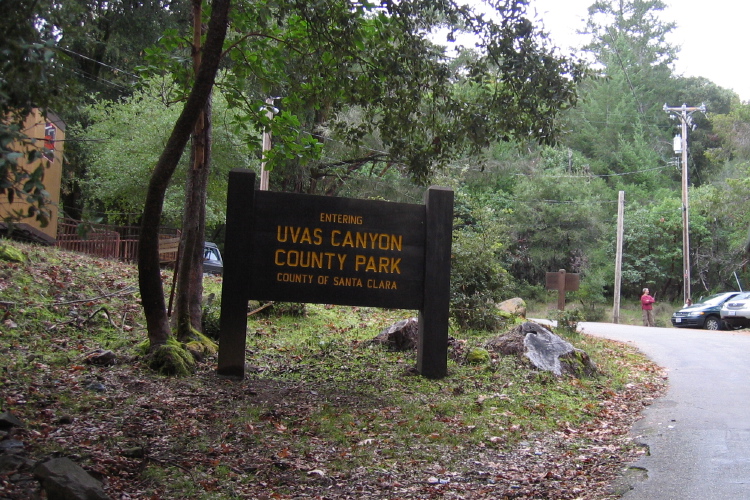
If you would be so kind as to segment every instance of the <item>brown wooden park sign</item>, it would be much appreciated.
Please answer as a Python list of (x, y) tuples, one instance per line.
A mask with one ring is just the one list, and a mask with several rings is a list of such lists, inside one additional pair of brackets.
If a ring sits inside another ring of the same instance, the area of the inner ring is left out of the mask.
[(419, 331), (417, 357), (417, 371), (428, 378), (440, 378), (447, 374), (447, 360), (450, 265), (453, 213), (453, 190), (432, 186), (425, 192), (424, 205), (262, 191), (255, 189), (255, 173), (244, 169), (234, 169), (229, 176), (221, 310), (218, 373), (223, 376), (244, 377), (248, 300), (260, 300), (317, 303), (419, 310)]
[(578, 273), (566, 273), (565, 269), (561, 269), (557, 272), (550, 272), (546, 273), (546, 290), (558, 290), (558, 309), (562, 311), (565, 309), (565, 293), (568, 291), (578, 291), (580, 284), (580, 278)]

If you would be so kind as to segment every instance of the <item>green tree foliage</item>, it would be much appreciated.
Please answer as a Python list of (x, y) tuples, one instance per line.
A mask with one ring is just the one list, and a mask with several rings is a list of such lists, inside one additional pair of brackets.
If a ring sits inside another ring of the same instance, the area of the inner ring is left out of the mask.
[[(581, 104), (567, 116), (571, 132), (565, 143), (596, 161), (592, 166), (597, 173), (606, 174), (631, 172), (634, 165), (620, 155), (622, 144), (633, 143), (639, 170), (657, 167), (659, 158), (665, 160), (672, 156), (669, 121), (661, 106), (675, 97), (671, 83), (671, 66), (676, 56), (676, 48), (666, 42), (665, 37), (674, 27), (674, 23), (663, 22), (657, 15), (667, 6), (659, 0), (600, 0), (591, 5), (585, 33), (591, 36), (591, 41), (584, 48), (591, 56), (600, 76), (588, 80), (582, 85)], [(642, 181), (634, 178), (635, 184)]]
[[(300, 1), (243, 3), (233, 11), (231, 31), (227, 42), (228, 74), (220, 86), (234, 107), (245, 109), (246, 115), (238, 125), (251, 129), (272, 129), (275, 148), (267, 154), (269, 167), (278, 170), (277, 182), (284, 191), (333, 192), (355, 171), (377, 162), (381, 168), (397, 168), (420, 181), (428, 179), (436, 166), (444, 165), (463, 151), (479, 150), (498, 138), (529, 137), (551, 142), (558, 128), (553, 116), (575, 102), (575, 84), (582, 74), (580, 66), (553, 53), (525, 16), (525, 0), (512, 0), (497, 7), (503, 22), (496, 23), (452, 2), (413, 1), (354, 4), (340, 0), (309, 3)], [(482, 49), (460, 67), (448, 59), (445, 47), (434, 44), (426, 33), (443, 24), (477, 34)], [(165, 67), (182, 76), (186, 55), (177, 33), (163, 40), (162, 50), (149, 52), (151, 68), (158, 71)], [(274, 105), (280, 111), (271, 122), (266, 116), (266, 98), (279, 96)]]
[(690, 223), (692, 271), (694, 275), (695, 289), (702, 291), (704, 296), (708, 293), (738, 289), (737, 279), (741, 279), (742, 287), (747, 288), (750, 276), (746, 268), (747, 258), (743, 247), (747, 236), (747, 228), (750, 224), (749, 209), (750, 197), (747, 196), (749, 168), (746, 169), (741, 178), (730, 179), (726, 183), (716, 183), (690, 189)]
[[(664, 300), (674, 300), (681, 296), (683, 285), (683, 238), (682, 205), (680, 192), (662, 190), (654, 193), (654, 199), (652, 204), (630, 203), (626, 205), (623, 247), (622, 282), (623, 293), (636, 296), (642, 287), (647, 287), (659, 293)], [(690, 209), (690, 232), (691, 262), (696, 262), (695, 256), (704, 254), (714, 245), (704, 210)], [(694, 273), (696, 278), (703, 280), (703, 288), (708, 291), (717, 288), (719, 284), (715, 276), (708, 276), (708, 271), (701, 267), (706, 265), (704, 260), (699, 259), (696, 265), (701, 271)]]
[[(735, 97), (732, 102), (730, 112), (726, 114), (717, 114), (709, 113), (710, 122), (718, 139), (716, 147), (707, 150), (706, 155), (712, 164), (721, 166), (722, 170), (713, 177), (710, 185), (701, 187), (697, 206), (706, 213), (716, 245), (715, 251), (709, 254), (708, 263), (703, 265), (723, 280), (732, 279), (734, 272), (743, 277), (742, 286), (747, 288), (750, 281), (747, 265), (748, 226), (750, 228), (750, 181), (750, 103), (741, 103)], [(735, 280), (730, 288), (737, 285)]]
[(134, 69), (140, 64), (143, 50), (156, 42), (165, 30), (190, 25), (190, 0), (125, 0), (111, 1), (89, 0), (67, 0), (63, 2), (53, 2), (51, 8), (43, 15), (43, 22), (55, 31), (59, 49), (66, 57), (64, 68), (67, 83), (64, 91), (77, 95), (79, 100), (95, 95), (105, 99), (114, 100), (130, 94), (139, 81)]
[[(732, 179), (728, 179), (727, 182), (730, 192), (730, 207), (740, 210), (739, 214), (733, 212), (730, 217), (738, 221), (740, 228), (734, 225), (735, 230), (732, 235), (735, 243), (737, 236), (737, 232), (742, 230), (750, 226), (750, 222), (748, 219), (750, 200), (748, 188), (750, 188), (750, 163), (745, 162), (741, 164), (741, 168), (745, 168), (743, 177)], [(746, 234), (743, 247), (745, 252), (743, 256), (743, 266), (746, 272), (747, 258), (747, 253), (750, 253), (750, 235)], [(731, 248), (736, 250), (737, 246), (733, 244)]]
[(20, 0), (16, 2), (4, 2), (0, 3), (0, 66), (0, 103), (4, 115), (10, 112), (15, 113), (15, 118), (23, 119), (32, 108), (46, 105), (52, 103), (59, 90), (52, 84), (58, 69), (54, 62), (55, 40), (49, 29), (39, 29), (35, 22), (43, 12), (39, 2), (31, 0)]
[(587, 321), (608, 321), (608, 317), (603, 309), (610, 304), (608, 298), (613, 295), (614, 281), (614, 256), (609, 251), (615, 246), (601, 245), (588, 252), (586, 264), (580, 270), (580, 279), (579, 290), (571, 293), (570, 297), (571, 301), (576, 300), (580, 303), (581, 310)]
[(725, 263), (723, 277), (729, 272), (736, 271), (744, 276), (743, 285), (746, 289), (750, 280), (747, 263), (748, 239), (748, 228), (750, 224), (750, 150), (750, 103), (741, 103), (735, 98), (729, 113), (724, 115), (709, 114), (714, 131), (720, 139), (720, 146), (706, 152), (713, 162), (723, 165), (723, 170), (706, 192), (712, 195), (707, 197), (707, 211), (713, 221), (721, 226), (722, 232), (715, 234), (721, 245), (719, 263)]
[[(91, 212), (106, 213), (110, 222), (122, 224), (138, 224), (145, 199), (145, 186), (166, 141), (169, 130), (179, 114), (179, 106), (169, 104), (171, 83), (159, 79), (145, 82), (132, 96), (116, 101), (101, 100), (85, 108), (81, 114), (90, 125), (84, 129), (76, 131), (75, 137), (82, 140), (86, 161), (90, 165), (82, 184), (86, 205)], [(215, 167), (210, 178), (207, 193), (207, 225), (212, 228), (222, 224), (225, 216), (226, 192), (226, 181), (229, 169), (251, 166), (250, 151), (234, 134), (231, 123), (234, 112), (220, 94), (214, 98), (215, 123), (212, 156)], [(187, 158), (183, 158), (177, 171), (166, 192), (163, 214), (163, 224), (173, 227), (180, 227), (185, 195), (184, 188)]]
[(485, 206), (478, 200), (466, 195), (459, 195), (456, 204), (458, 213), (452, 246), (451, 291), (450, 307), (451, 317), (460, 328), (495, 330), (500, 324), (501, 319), (498, 315), (495, 305), (502, 300), (507, 292), (511, 278), (502, 265), (502, 258), (504, 251), (503, 241), (507, 238), (507, 230), (492, 208)]
[(721, 139), (721, 143), (722, 147), (711, 151), (711, 155), (718, 160), (725, 161), (732, 161), (736, 160), (741, 162), (750, 161), (750, 103), (741, 103), (737, 100), (732, 103), (731, 109), (726, 114), (712, 113), (710, 120), (716, 133)]
[[(661, 201), (654, 205), (643, 205), (639, 203), (631, 203), (626, 205), (624, 218), (627, 223), (624, 228), (623, 247), (622, 280), (623, 294), (634, 296), (644, 287), (648, 287), (663, 296), (665, 290), (679, 286), (682, 279), (682, 230), (681, 203), (679, 194), (670, 191), (661, 193)], [(679, 295), (673, 291), (673, 298)]]
[[(61, 2), (50, 2), (23, 0), (5, 0), (0, 3), (0, 24), (5, 25), (1, 43), (17, 39), (15, 35), (6, 37), (5, 33), (18, 33), (24, 30), (23, 41), (43, 43), (47, 51), (42, 54), (40, 45), (35, 45), (37, 53), (25, 58), (3, 57), (7, 66), (2, 69), (2, 75), (18, 75), (13, 80), (23, 82), (19, 90), (33, 98), (33, 105), (54, 110), (72, 129), (89, 125), (78, 112), (87, 104), (98, 99), (112, 100), (131, 95), (139, 81), (135, 68), (140, 64), (144, 49), (156, 43), (164, 29), (189, 24), (190, 0), (125, 0), (104, 2), (99, 0), (68, 0)], [(88, 167), (81, 142), (70, 136), (65, 144), (65, 155), (61, 205), (66, 214), (81, 218), (83, 201), (81, 187), (77, 181), (85, 177)], [(35, 67), (35, 76), (19, 74)], [(45, 60), (46, 64), (36, 64), (36, 60)]]
[(587, 266), (588, 254), (598, 245), (603, 233), (607, 215), (616, 210), (617, 195), (608, 189), (603, 179), (591, 175), (581, 155), (569, 155), (569, 151), (562, 149), (544, 148), (541, 152), (540, 162), (535, 171), (520, 175), (513, 193), (513, 201), (506, 219), (512, 231), (512, 240), (509, 250), (509, 269), (513, 276), (530, 284), (544, 285), (546, 273), (563, 269), (569, 272), (578, 272)]

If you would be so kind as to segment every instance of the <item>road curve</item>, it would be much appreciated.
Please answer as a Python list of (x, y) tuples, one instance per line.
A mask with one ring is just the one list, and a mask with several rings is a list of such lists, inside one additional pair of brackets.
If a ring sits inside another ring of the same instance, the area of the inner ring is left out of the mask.
[(644, 411), (644, 417), (636, 423), (631, 431), (635, 441), (647, 445), (651, 452), (630, 466), (645, 470), (645, 479), (631, 482), (631, 489), (622, 497), (627, 500), (723, 500), (750, 499), (750, 333), (669, 328), (650, 328), (602, 323), (579, 323), (579, 330), (589, 334), (633, 344), (655, 362), (666, 369), (669, 379), (669, 387), (665, 396), (658, 399)]

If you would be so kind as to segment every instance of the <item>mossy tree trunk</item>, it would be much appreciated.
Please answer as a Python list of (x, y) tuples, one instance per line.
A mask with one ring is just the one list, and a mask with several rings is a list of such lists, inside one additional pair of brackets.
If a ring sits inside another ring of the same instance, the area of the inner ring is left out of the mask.
[(148, 336), (152, 348), (165, 345), (170, 336), (170, 327), (167, 314), (159, 264), (158, 241), (159, 235), (158, 230), (161, 220), (166, 190), (197, 121), (210, 97), (221, 57), (223, 43), (226, 37), (230, 0), (214, 0), (205, 43), (202, 53), (202, 61), (190, 94), (151, 176), (147, 191), (139, 243), (138, 263), (140, 292), (147, 324)]

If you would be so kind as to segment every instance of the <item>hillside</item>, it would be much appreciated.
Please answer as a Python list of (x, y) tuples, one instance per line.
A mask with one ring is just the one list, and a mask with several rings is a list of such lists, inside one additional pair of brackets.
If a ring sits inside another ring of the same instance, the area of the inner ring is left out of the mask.
[[(30, 470), (34, 463), (49, 457), (67, 456), (103, 482), (108, 495), (116, 499), (358, 498), (408, 499), (441, 498), (483, 499), (491, 498), (616, 499), (611, 483), (641, 451), (626, 435), (640, 411), (665, 387), (662, 372), (630, 347), (582, 335), (567, 339), (589, 353), (603, 374), (593, 379), (558, 378), (529, 370), (514, 358), (496, 357), (484, 364), (466, 364), (459, 355), (449, 361), (449, 377), (434, 382), (413, 374), (415, 354), (388, 351), (370, 342), (383, 328), (415, 312), (318, 305), (276, 305), (248, 318), (248, 376), (238, 383), (215, 376), (216, 358), (206, 358), (190, 378), (168, 378), (151, 372), (141, 362), (139, 347), (146, 337), (134, 266), (5, 241), (28, 257), (25, 263), (0, 260), (0, 379), (3, 388), (0, 412), (10, 413), (24, 425), (0, 431), (0, 498), (19, 499), (40, 498), (40, 489)], [(493, 333), (450, 331), (464, 349), (482, 345)], [(206, 277), (206, 293), (220, 294), (220, 279)], [(28, 460), (11, 467), (2, 458), (12, 452)], [(113, 357), (97, 363), (96, 350), (111, 351)]]

